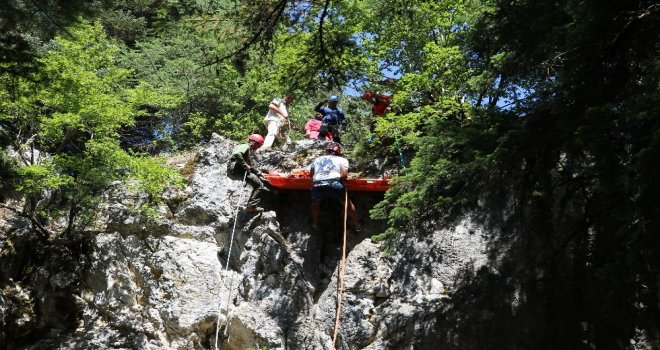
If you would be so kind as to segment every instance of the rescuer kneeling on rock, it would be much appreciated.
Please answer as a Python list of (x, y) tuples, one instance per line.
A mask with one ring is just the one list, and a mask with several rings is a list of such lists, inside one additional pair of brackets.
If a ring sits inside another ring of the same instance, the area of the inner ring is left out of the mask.
[(262, 146), (264, 142), (264, 138), (258, 134), (251, 134), (248, 139), (248, 143), (239, 145), (234, 148), (227, 164), (227, 173), (228, 177), (234, 180), (245, 181), (252, 186), (253, 191), (247, 203), (246, 212), (264, 212), (262, 204), (264, 195), (268, 190), (264, 183), (267, 183), (262, 174), (252, 167), (250, 156), (250, 152), (254, 152)]
[(347, 205), (347, 212), (350, 219), (356, 232), (361, 232), (363, 228), (359, 221), (354, 204), (346, 197), (343, 182), (347, 179), (349, 167), (349, 163), (347, 159), (340, 156), (341, 152), (341, 147), (333, 143), (326, 147), (327, 154), (316, 158), (313, 162), (310, 169), (313, 185), (311, 192), (311, 201), (312, 226), (314, 230), (320, 230), (320, 213), (321, 201), (326, 198), (330, 198), (344, 204), (345, 197), (348, 200)]

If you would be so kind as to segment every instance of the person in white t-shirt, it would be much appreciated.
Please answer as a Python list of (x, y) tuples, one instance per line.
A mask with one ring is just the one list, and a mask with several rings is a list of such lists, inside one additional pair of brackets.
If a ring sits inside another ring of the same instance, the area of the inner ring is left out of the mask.
[(276, 98), (271, 101), (269, 105), (269, 109), (267, 114), (263, 121), (267, 129), (267, 133), (264, 144), (261, 148), (262, 151), (271, 148), (274, 142), (276, 136), (281, 137), (280, 133), (283, 126), (288, 123), (289, 119), (287, 108), (288, 104), (289, 106), (295, 97), (291, 93), (282, 98)]
[[(342, 147), (332, 142), (326, 149), (327, 154), (316, 158), (312, 163), (310, 171), (313, 183), (311, 191), (311, 201), (312, 226), (314, 230), (320, 230), (320, 209), (322, 200), (328, 198), (338, 201), (343, 205), (346, 198), (343, 182), (348, 176), (349, 163), (347, 159), (340, 156)], [(356, 232), (361, 232), (363, 228), (358, 218), (354, 204), (348, 199), (347, 206), (348, 216), (351, 220), (353, 227)]]

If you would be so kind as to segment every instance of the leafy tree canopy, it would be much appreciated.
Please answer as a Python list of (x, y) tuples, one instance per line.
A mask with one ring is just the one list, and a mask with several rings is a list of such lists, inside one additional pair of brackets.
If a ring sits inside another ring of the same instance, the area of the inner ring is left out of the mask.
[[(16, 137), (15, 142), (23, 157), (24, 164), (18, 170), (21, 180), (17, 188), (28, 196), (31, 204), (29, 216), (38, 225), (41, 216), (47, 217), (53, 215), (50, 211), (62, 209), (61, 203), (46, 203), (43, 191), (59, 191), (69, 213), (68, 232), (80, 222), (75, 219), (94, 207), (92, 201), (115, 180), (137, 181), (154, 198), (158, 198), (164, 187), (177, 181), (177, 177), (150, 158), (128, 151), (120, 146), (119, 129), (133, 126), (140, 105), (152, 97), (146, 83), (135, 86), (129, 85), (130, 70), (119, 67), (116, 61), (120, 47), (107, 37), (100, 24), (83, 23), (69, 28), (69, 35), (55, 38), (50, 49), (38, 62), (43, 68), (31, 76), (19, 80), (17, 94), (1, 101), (2, 119), (7, 121)], [(46, 238), (51, 234), (42, 228), (40, 232)], [(35, 159), (35, 152), (40, 154), (39, 159)]]
[[(261, 121), (271, 98), (293, 92), (298, 97), (291, 109), (295, 122), (301, 125), (319, 99), (330, 94), (371, 90), (394, 94), (392, 112), (377, 120), (373, 143), (368, 141), (369, 104), (349, 95), (342, 100), (354, 124), (346, 140), (365, 156), (399, 158), (405, 165), (395, 187), (371, 213), (390, 226), (381, 236), (384, 245), (393, 251), (409, 237), (451, 225), (469, 213), (483, 213), (483, 224), (491, 228), (492, 270), (465, 277), (453, 298), (456, 314), (439, 323), (435, 343), (453, 348), (627, 348), (630, 340), (643, 334), (649, 342), (658, 341), (659, 289), (658, 195), (660, 68), (660, 7), (653, 1), (436, 0), (367, 2), (350, 0), (324, 1), (253, 0), (249, 1), (124, 1), (64, 2), (52, 1), (10, 1), (0, 5), (0, 81), (0, 139), (2, 146), (43, 151), (49, 155), (42, 163), (28, 158), (18, 168), (6, 167), (0, 186), (17, 186), (29, 197), (32, 222), (40, 226), (57, 206), (45, 200), (44, 190), (61, 191), (69, 214), (81, 213), (94, 200), (89, 195), (117, 180), (135, 181), (155, 197), (162, 188), (153, 184), (177, 181), (152, 158), (143, 155), (190, 148), (207, 139), (213, 131), (240, 140), (253, 131), (264, 131)], [(484, 302), (498, 312), (482, 318), (478, 311)], [(484, 296), (483, 289), (492, 291), (492, 300)], [(11, 163), (2, 152), (0, 162)], [(83, 221), (69, 220), (70, 228)]]

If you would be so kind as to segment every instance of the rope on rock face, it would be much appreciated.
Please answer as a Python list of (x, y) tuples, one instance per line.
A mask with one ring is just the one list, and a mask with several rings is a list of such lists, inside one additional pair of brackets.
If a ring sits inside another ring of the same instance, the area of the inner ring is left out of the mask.
[(345, 200), (343, 234), (343, 242), (342, 253), (341, 268), (339, 278), (339, 288), (337, 298), (337, 307), (336, 316), (333, 334), (333, 348), (337, 349), (336, 348), (336, 340), (339, 328), (340, 315), (344, 284), (345, 263), (346, 255), (347, 227), (348, 203), (348, 199), (347, 190), (345, 190)]
[(292, 130), (290, 119), (291, 118), (287, 118), (288, 127), (288, 131), (286, 132), (285, 145), (285, 149), (289, 147), (287, 146), (292, 143), (292, 141), (290, 137), (290, 134)]
[[(247, 175), (247, 171), (245, 171), (240, 193), (239, 200), (236, 207), (234, 219), (234, 223), (231, 236), (229, 250), (227, 255), (227, 259), (225, 268), (223, 272), (227, 272), (228, 270), (232, 247), (233, 245), (234, 236), (238, 219), (238, 213), (243, 199), (243, 195), (245, 192), (245, 188)], [(215, 350), (218, 350), (218, 338), (220, 326), (221, 304), (220, 302), (218, 305), (218, 315), (216, 324), (215, 341)], [(228, 321), (232, 287), (233, 289), (233, 275), (232, 273), (230, 284), (227, 301), (227, 308), (225, 321), (229, 322)], [(228, 322), (224, 333), (226, 337), (228, 328)], [(221, 273), (221, 281), (223, 280), (223, 276)]]

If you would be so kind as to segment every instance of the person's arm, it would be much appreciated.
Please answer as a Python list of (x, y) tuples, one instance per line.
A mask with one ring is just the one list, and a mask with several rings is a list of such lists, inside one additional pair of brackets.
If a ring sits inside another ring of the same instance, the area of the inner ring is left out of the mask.
[(250, 171), (254, 170), (252, 168), (250, 156), (250, 149), (248, 146), (248, 149), (242, 154), (243, 164), (244, 162), (244, 167), (246, 171)]
[(346, 127), (347, 125), (347, 121), (344, 114), (343, 110), (340, 110), (339, 113), (339, 121), (340, 125)]
[(317, 112), (322, 112), (322, 107), (326, 102), (327, 104), (327, 99), (324, 99), (317, 104), (314, 109)]
[(383, 100), (386, 105), (384, 112), (385, 113), (391, 112), (391, 103), (392, 95), (388, 95), (383, 97)]
[(279, 115), (283, 118), (286, 119), (288, 119), (288, 113), (285, 112), (280, 109), (280, 105), (281, 103), (285, 103), (284, 102), (280, 102), (280, 104), (279, 104), (275, 103), (275, 101), (274, 101), (269, 104), (269, 108), (274, 114)]
[(341, 159), (340, 166), (340, 175), (342, 183), (346, 180), (348, 176), (349, 164), (348, 160), (346, 158), (340, 157), (338, 158)]
[(348, 175), (348, 168), (346, 167), (341, 167), (340, 169), (340, 173), (341, 181), (343, 182), (347, 179)]
[(362, 95), (362, 99), (373, 105), (377, 104), (376, 103), (374, 95), (375, 94), (371, 91), (367, 91)]
[[(235, 162), (236, 164), (245, 170), (248, 171), (250, 170), (251, 166), (249, 159), (249, 155), (246, 155), (246, 152), (249, 152), (249, 147), (248, 147), (244, 150), (242, 149), (244, 148), (239, 146), (240, 148), (235, 149), (231, 157)], [(247, 161), (246, 159), (247, 156)]]

